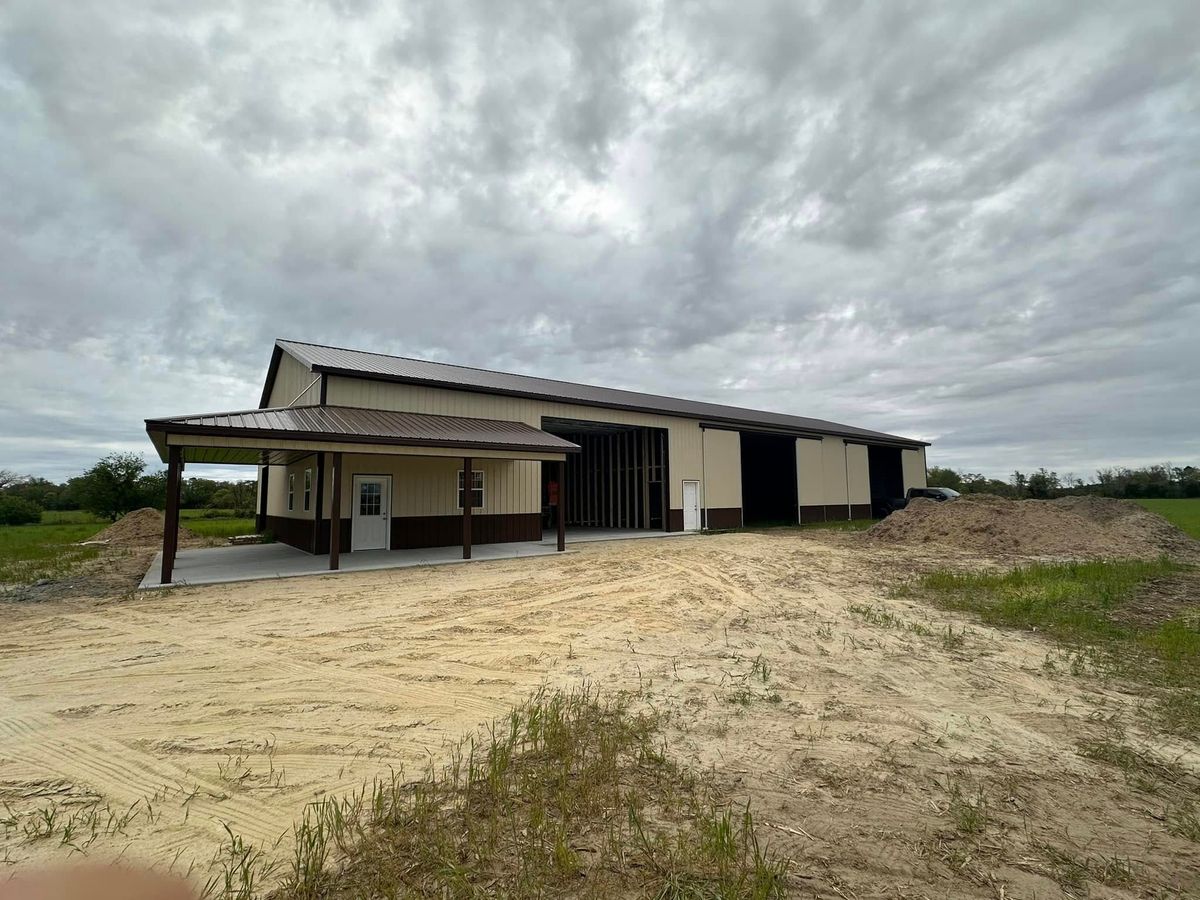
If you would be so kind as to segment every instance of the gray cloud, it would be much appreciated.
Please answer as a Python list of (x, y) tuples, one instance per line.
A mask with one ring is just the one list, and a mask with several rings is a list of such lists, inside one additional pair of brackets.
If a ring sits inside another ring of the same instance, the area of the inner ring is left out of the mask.
[(1200, 60), (1194, 47), (1200, 12), (1194, 3), (859, 4), (840, 2), (643, 3), (331, 2), (13, 2), (0, 14), (0, 379), (0, 467), (65, 476), (111, 448), (147, 449), (140, 420), (150, 415), (255, 405), (272, 338), (288, 336), (819, 416), (935, 440), (932, 461), (996, 473), (1042, 464), (1084, 473), (1103, 463), (1200, 458), (1200, 371), (1192, 349), (1200, 329)]

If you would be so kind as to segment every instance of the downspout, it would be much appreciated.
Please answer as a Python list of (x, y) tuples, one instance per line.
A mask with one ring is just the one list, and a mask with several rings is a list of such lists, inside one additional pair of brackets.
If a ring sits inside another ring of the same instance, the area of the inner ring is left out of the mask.
[(843, 439), (844, 463), (845, 481), (846, 483), (847, 507), (848, 522), (852, 515), (850, 499), (850, 485), (848, 461), (848, 443)]

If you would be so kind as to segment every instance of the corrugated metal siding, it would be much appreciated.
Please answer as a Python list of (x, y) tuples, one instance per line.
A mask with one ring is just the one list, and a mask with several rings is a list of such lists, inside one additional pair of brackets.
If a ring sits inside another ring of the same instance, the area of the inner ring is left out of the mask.
[[(270, 407), (284, 407), (292, 405), (313, 404), (319, 402), (320, 382), (307, 390), (305, 390), (315, 377), (309, 368), (288, 353), (284, 353), (281, 357), (268, 405)], [(302, 396), (293, 404), (298, 395)]]
[(513, 397), (332, 376), (327, 391), (327, 401), (332, 404), (443, 415), (520, 421), (539, 429), (543, 417), (559, 418), (663, 428), (668, 431), (672, 508), (682, 508), (682, 481), (702, 479), (702, 432), (696, 420)]
[(798, 502), (800, 506), (819, 506), (825, 503), (823, 464), (823, 440), (797, 439), (796, 444)]
[(626, 407), (654, 414), (664, 414), (692, 419), (729, 421), (748, 426), (778, 427), (857, 438), (909, 442), (905, 438), (817, 419), (663, 396), (474, 368), (298, 342), (278, 340), (277, 346), (311, 367), (332, 369), (462, 388), (522, 394), (528, 399), (549, 402), (596, 404), (609, 408)]
[(871, 500), (869, 463), (867, 446), (859, 444), (846, 444), (847, 469), (849, 485), (849, 501), (851, 505), (862, 504), (870, 504)]
[(915, 450), (902, 449), (901, 455), (905, 491), (913, 487), (927, 487), (927, 474), (924, 448)]
[(822, 473), (825, 505), (841, 505), (848, 504), (846, 458), (846, 444), (839, 438), (827, 437), (822, 439)]
[(706, 429), (702, 431), (704, 479), (703, 500), (705, 508), (740, 508), (742, 504), (740, 437), (738, 432), (713, 429)]
[[(351, 516), (353, 476), (357, 474), (391, 475), (393, 488), (392, 517), (460, 515), (462, 511), (457, 506), (457, 474), (461, 467), (460, 459), (402, 458), (367, 455), (347, 455), (343, 457), (342, 517)], [(486, 514), (535, 513), (541, 512), (540, 471), (537, 461), (512, 461), (481, 459), (473, 461), (473, 469), (484, 472), (485, 506), (477, 511)], [(331, 501), (326, 502), (326, 516), (331, 511)], [(331, 484), (325, 495), (331, 497)]]

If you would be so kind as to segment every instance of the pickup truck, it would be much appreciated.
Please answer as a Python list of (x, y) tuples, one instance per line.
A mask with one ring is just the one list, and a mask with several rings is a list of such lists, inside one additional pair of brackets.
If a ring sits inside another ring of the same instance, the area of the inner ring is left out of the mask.
[(959, 492), (949, 488), (939, 487), (927, 487), (923, 488), (909, 488), (904, 497), (896, 498), (884, 498), (876, 501), (879, 516), (885, 516), (897, 510), (902, 509), (913, 499), (920, 498), (943, 502), (953, 500), (961, 496)]

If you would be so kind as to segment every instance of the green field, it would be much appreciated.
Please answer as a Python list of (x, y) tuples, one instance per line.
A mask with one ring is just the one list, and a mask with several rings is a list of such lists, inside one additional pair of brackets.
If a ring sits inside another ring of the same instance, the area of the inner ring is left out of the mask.
[[(97, 556), (101, 548), (77, 546), (79, 542), (88, 540), (108, 525), (108, 521), (79, 510), (44, 511), (40, 525), (0, 526), (0, 590), (6, 585), (27, 584), (45, 579), (54, 580), (66, 577), (81, 563)], [(234, 517), (231, 510), (181, 510), (181, 518), (185, 527), (199, 536), (220, 539), (255, 532), (254, 518)]]
[(1200, 498), (1188, 498), (1186, 499), (1149, 499), (1136, 501), (1141, 505), (1165, 518), (1177, 527), (1194, 538), (1200, 539)]
[(81, 510), (46, 510), (42, 512), (41, 525), (92, 524), (107, 525), (108, 521), (92, 514)]
[(223, 538), (256, 533), (255, 521), (252, 517), (242, 518), (227, 517), (219, 518), (195, 517), (184, 517), (183, 526), (194, 533), (206, 537)]
[(106, 525), (102, 520), (89, 523), (60, 523), (14, 526), (0, 526), (0, 584), (25, 584), (44, 579), (61, 578), (79, 563), (95, 557), (100, 551), (97, 547), (77, 547), (78, 542), (88, 540)]

